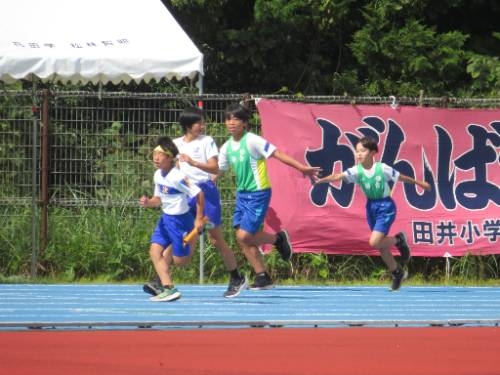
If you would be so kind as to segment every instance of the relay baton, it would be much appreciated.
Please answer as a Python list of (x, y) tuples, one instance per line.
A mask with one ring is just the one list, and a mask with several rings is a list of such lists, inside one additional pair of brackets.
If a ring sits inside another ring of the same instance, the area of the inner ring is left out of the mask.
[[(197, 229), (195, 226), (183, 239), (183, 244), (185, 245), (193, 240), (193, 239), (196, 236), (201, 234), (201, 231), (197, 231)], [(206, 216), (205, 215), (202, 219), (202, 221), (203, 225), (202, 230), (206, 227), (208, 227), (209, 222), (209, 218)]]

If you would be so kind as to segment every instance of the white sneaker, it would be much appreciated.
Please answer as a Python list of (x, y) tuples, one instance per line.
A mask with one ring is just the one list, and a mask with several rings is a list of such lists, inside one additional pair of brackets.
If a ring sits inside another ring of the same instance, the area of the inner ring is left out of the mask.
[(178, 299), (181, 297), (181, 293), (175, 288), (171, 288), (173, 289), (165, 289), (159, 294), (155, 296), (150, 298), (150, 301), (157, 302), (164, 302), (173, 301)]

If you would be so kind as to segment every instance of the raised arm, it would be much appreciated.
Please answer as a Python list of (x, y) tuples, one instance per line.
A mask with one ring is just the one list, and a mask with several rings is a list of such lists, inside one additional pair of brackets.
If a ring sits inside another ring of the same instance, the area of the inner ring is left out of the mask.
[(432, 189), (431, 185), (428, 182), (424, 181), (417, 180), (408, 176), (401, 174), (400, 173), (398, 180), (404, 183), (409, 183), (417, 185), (427, 191), (431, 191)]
[(274, 157), (283, 163), (292, 167), (300, 171), (305, 175), (312, 177), (313, 179), (317, 177), (322, 168), (318, 167), (313, 167), (305, 165), (296, 160), (290, 156), (279, 150), (275, 150), (272, 156)]
[(316, 179), (314, 181), (315, 184), (319, 184), (329, 182), (335, 182), (343, 179), (343, 174), (341, 173), (337, 173), (339, 174), (333, 174), (326, 176), (322, 178)]

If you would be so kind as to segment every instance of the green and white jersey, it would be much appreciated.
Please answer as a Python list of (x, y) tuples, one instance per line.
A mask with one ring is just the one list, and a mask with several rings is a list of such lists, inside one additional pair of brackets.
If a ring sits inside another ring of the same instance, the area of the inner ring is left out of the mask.
[(246, 132), (237, 143), (232, 137), (224, 143), (219, 152), (219, 168), (224, 171), (230, 168), (235, 172), (236, 180), (237, 190), (250, 192), (259, 191), (271, 188), (271, 186), (267, 171), (266, 163), (266, 159), (270, 157), (276, 149), (276, 147), (263, 138), (251, 132)]
[(362, 165), (360, 164), (350, 168), (343, 172), (343, 178), (346, 182), (359, 184), (368, 199), (379, 199), (387, 197), (391, 195), (391, 190), (388, 182), (391, 181), (396, 182), (399, 177), (399, 172), (384, 163), (379, 162), (375, 162), (370, 169), (364, 169)]

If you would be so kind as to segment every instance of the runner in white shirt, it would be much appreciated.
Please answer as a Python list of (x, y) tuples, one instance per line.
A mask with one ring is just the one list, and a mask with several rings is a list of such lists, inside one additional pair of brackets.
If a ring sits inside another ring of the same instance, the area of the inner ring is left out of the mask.
[[(202, 109), (195, 107), (185, 108), (178, 118), (184, 135), (173, 140), (179, 150), (179, 168), (187, 175), (191, 181), (195, 182), (204, 193), (205, 199), (204, 215), (209, 218), (211, 225), (208, 231), (210, 239), (221, 255), (226, 268), (230, 275), (229, 286), (223, 295), (227, 298), (237, 297), (247, 285), (246, 277), (239, 272), (235, 256), (232, 250), (224, 239), (221, 227), (222, 221), (222, 211), (220, 194), (213, 180), (218, 173), (218, 148), (213, 138), (204, 134), (205, 128), (204, 113)], [(191, 199), (191, 206), (193, 211), (195, 201)]]
[[(163, 212), (151, 237), (150, 257), (160, 280), (155, 296), (150, 299), (154, 301), (172, 301), (180, 298), (181, 294), (174, 286), (171, 274), (171, 264), (182, 266), (190, 262), (196, 238), (190, 243), (184, 244), (183, 239), (194, 227), (201, 232), (203, 225), (204, 195), (198, 186), (190, 182), (185, 174), (177, 168), (176, 163), (178, 152), (177, 148), (171, 139), (167, 137), (160, 137), (157, 142), (153, 151), (153, 161), (157, 169), (154, 175), (155, 190), (152, 197), (142, 196), (139, 201), (141, 207), (161, 207)], [(196, 212), (194, 217), (189, 205), (191, 199), (196, 200)]]

